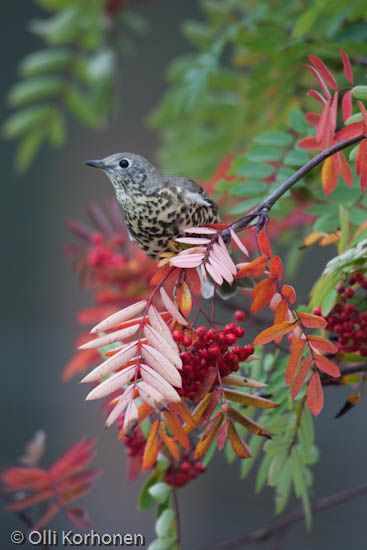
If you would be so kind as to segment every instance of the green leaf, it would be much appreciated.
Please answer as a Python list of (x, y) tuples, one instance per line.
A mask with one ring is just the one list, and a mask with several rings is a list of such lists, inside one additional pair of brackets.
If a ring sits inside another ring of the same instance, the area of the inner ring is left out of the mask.
[(319, 17), (321, 8), (318, 5), (312, 8), (305, 11), (297, 20), (293, 29), (293, 37), (297, 38), (301, 38), (305, 34), (313, 27)]
[(30, 27), (31, 31), (42, 36), (51, 44), (64, 44), (72, 41), (76, 36), (79, 31), (79, 25), (81, 13), (79, 5), (73, 5), (63, 9), (48, 19), (44, 20), (35, 20), (30, 23)]
[(158, 482), (148, 488), (149, 493), (156, 501), (160, 503), (164, 503), (172, 492), (172, 487), (166, 483), (164, 482)]
[(256, 199), (250, 199), (246, 201), (244, 201), (240, 203), (231, 209), (230, 212), (232, 214), (239, 214), (243, 213), (259, 203), (259, 199), (255, 198)]
[(357, 156), (360, 144), (359, 142), (357, 145), (353, 147), (349, 154), (349, 161), (354, 162), (356, 161)]
[(45, 73), (53, 71), (58, 71), (64, 69), (70, 62), (73, 58), (71, 51), (66, 49), (47, 49), (39, 51), (30, 54), (23, 59), (20, 65), (20, 71), (23, 76), (28, 77), (33, 77)]
[(101, 50), (96, 52), (88, 61), (86, 65), (86, 71), (90, 80), (95, 81), (100, 83), (103, 80), (107, 80), (112, 78), (114, 74), (115, 70), (115, 56), (113, 51), (109, 48), (105, 48)]
[[(287, 167), (281, 167), (278, 171), (276, 177), (276, 182), (278, 183), (282, 183), (289, 179), (294, 174), (295, 170)], [(302, 180), (301, 180), (297, 183), (299, 184)]]
[(39, 150), (41, 146), (45, 136), (44, 130), (33, 130), (23, 138), (19, 144), (16, 152), (15, 163), (16, 167), (19, 172), (24, 173), (28, 169)]
[(247, 460), (241, 460), (241, 469), (240, 478), (244, 478), (248, 475), (255, 463), (257, 457), (263, 444), (262, 438), (254, 434), (250, 438), (248, 444), (251, 451), (251, 458)]
[(17, 107), (24, 105), (24, 104), (36, 101), (40, 99), (50, 98), (56, 96), (63, 90), (64, 82), (62, 78), (57, 76), (44, 76), (40, 77), (37, 77), (20, 82), (11, 88), (8, 94), (8, 100), (11, 105)]
[(244, 177), (256, 179), (260, 180), (271, 176), (275, 169), (272, 165), (256, 163), (246, 161), (243, 165), (237, 168), (237, 173)]
[[(249, 180), (247, 181), (238, 183), (234, 185), (231, 189), (231, 194), (236, 196), (263, 195), (269, 186), (265, 182), (259, 181), (253, 181)], [(228, 182), (227, 185), (228, 188)]]
[(275, 487), (285, 463), (287, 455), (287, 450), (275, 455), (272, 460), (269, 468), (268, 477), (268, 481), (269, 485)]
[(304, 150), (296, 146), (297, 147), (285, 155), (284, 162), (287, 165), (298, 167), (298, 166), (302, 166), (308, 162), (309, 158), (309, 157), (308, 153)]
[(336, 217), (331, 213), (328, 211), (327, 213), (319, 217), (315, 222), (313, 226), (313, 231), (316, 232), (324, 232), (328, 233), (333, 231), (337, 229), (339, 223), (338, 216)]
[(94, 112), (91, 107), (90, 103), (83, 93), (75, 87), (70, 87), (67, 91), (65, 98), (65, 102), (70, 111), (77, 117), (80, 121), (88, 126), (94, 127), (98, 126), (101, 122), (100, 118), (99, 113)]
[(327, 316), (329, 314), (333, 307), (336, 301), (338, 294), (336, 290), (335, 289), (331, 289), (326, 295), (323, 300), (321, 304), (321, 308), (323, 316)]
[(35, 107), (31, 107), (18, 111), (9, 117), (5, 122), (2, 129), (4, 137), (10, 139), (18, 137), (26, 132), (42, 125), (46, 123), (52, 113), (52, 109), (48, 104), (43, 106)]
[(172, 545), (172, 541), (171, 539), (163, 538), (158, 538), (148, 545), (148, 550), (173, 550), (174, 548)]
[(258, 471), (256, 482), (255, 492), (257, 493), (261, 491), (261, 490), (264, 486), (267, 479), (268, 475), (269, 468), (272, 461), (271, 457), (267, 455), (265, 455), (262, 460), (260, 465)]
[(359, 86), (355, 86), (351, 91), (353, 97), (360, 100), (366, 100), (367, 98), (367, 86), (363, 85), (357, 85)]
[[(363, 113), (358, 112), (360, 113), (355, 113), (355, 114), (350, 116), (345, 122), (345, 125), (349, 125), (355, 122), (362, 122), (363, 119), (362, 114)], [(359, 147), (359, 144), (358, 145)]]
[(278, 161), (282, 158), (283, 152), (280, 148), (275, 147), (263, 146), (256, 146), (250, 148), (246, 154), (246, 158), (250, 161), (257, 162), (268, 162), (272, 161), (273, 162)]
[(254, 142), (261, 145), (269, 146), (286, 147), (292, 144), (293, 140), (292, 136), (288, 133), (275, 131), (267, 131), (255, 137)]
[(306, 134), (306, 133), (308, 129), (308, 123), (305, 118), (304, 114), (300, 108), (299, 107), (295, 107), (293, 108), (292, 108), (289, 114), (289, 123), (291, 128), (296, 132), (302, 135)]
[(284, 464), (284, 466), (280, 474), (278, 481), (276, 485), (275, 498), (275, 508), (276, 514), (280, 514), (284, 509), (288, 501), (290, 493), (292, 479), (291, 475), (290, 460), (291, 459), (287, 458)]
[(169, 533), (170, 528), (172, 523), (175, 519), (175, 513), (173, 509), (167, 507), (161, 514), (157, 520), (155, 526), (155, 530), (158, 537), (164, 539)]
[(140, 510), (146, 510), (152, 508), (155, 504), (155, 500), (149, 492), (149, 488), (155, 484), (159, 479), (159, 477), (155, 472), (146, 482), (140, 494), (138, 504)]

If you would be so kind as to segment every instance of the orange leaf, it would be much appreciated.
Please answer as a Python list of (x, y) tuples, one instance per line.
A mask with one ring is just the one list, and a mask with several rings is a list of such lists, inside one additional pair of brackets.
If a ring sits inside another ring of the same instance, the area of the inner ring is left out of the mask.
[(164, 411), (163, 414), (167, 423), (171, 430), (173, 434), (183, 447), (188, 450), (190, 449), (190, 442), (187, 435), (176, 414), (173, 410), (168, 411)]
[(232, 422), (229, 419), (228, 424), (228, 437), (233, 450), (238, 457), (243, 459), (251, 457), (251, 452), (249, 448), (246, 444), (238, 434), (236, 429)]
[(292, 304), (295, 302), (296, 298), (296, 294), (294, 288), (290, 285), (286, 284), (285, 286), (284, 284), (281, 290), (281, 293), (283, 297), (288, 299), (288, 301)]
[[(208, 393), (203, 398), (198, 404), (192, 414), (194, 420), (197, 424), (199, 422), (201, 418), (209, 403), (211, 395), (212, 394)], [(194, 427), (187, 423), (184, 429), (187, 434), (191, 433), (194, 428)]]
[[(289, 320), (289, 313), (288, 304), (286, 300), (281, 300), (276, 307), (275, 312), (274, 323), (272, 324), (277, 325), (278, 325), (284, 322), (288, 322)], [(279, 343), (283, 335), (279, 336), (279, 340), (275, 340)]]
[(192, 299), (190, 291), (188, 286), (186, 282), (182, 281), (180, 285), (177, 288), (177, 298), (179, 305), (181, 311), (185, 317), (189, 316), (191, 312), (192, 306)]
[(307, 313), (299, 312), (298, 315), (300, 318), (303, 326), (307, 328), (325, 328), (327, 325), (327, 321), (323, 318), (322, 317)]
[(56, 496), (55, 490), (49, 489), (44, 491), (24, 497), (24, 498), (16, 500), (7, 506), (7, 509), (13, 511), (19, 511), (24, 509), (35, 505), (50, 499)]
[(51, 522), (54, 517), (55, 517), (61, 508), (61, 504), (54, 504), (50, 506), (49, 506), (44, 513), (37, 521), (32, 527), (33, 530), (36, 531), (43, 529), (47, 524)]
[(222, 411), (219, 411), (214, 417), (208, 426), (198, 442), (194, 452), (194, 459), (197, 460), (201, 458), (205, 455), (216, 436), (223, 421), (224, 417)]
[(285, 382), (287, 387), (291, 385), (296, 371), (303, 354), (306, 344), (306, 340), (293, 337), (291, 347), (291, 353), (286, 367), (285, 374)]
[(315, 361), (318, 368), (330, 376), (334, 377), (336, 378), (340, 376), (340, 367), (325, 357), (321, 355), (315, 355)]
[(280, 324), (274, 325), (266, 329), (259, 334), (257, 336), (253, 342), (256, 345), (263, 345), (273, 340), (290, 332), (295, 328), (297, 324), (295, 321), (291, 322), (292, 321), (288, 321)]
[(268, 262), (268, 258), (265, 256), (261, 256), (246, 264), (240, 268), (235, 277), (236, 279), (244, 277), (251, 276), (256, 279), (260, 277), (264, 272), (266, 266)]
[(348, 187), (353, 187), (353, 174), (350, 167), (349, 163), (347, 162), (343, 153), (339, 151), (338, 155), (340, 162), (340, 172), (343, 179)]
[(307, 404), (311, 412), (316, 416), (319, 414), (323, 407), (323, 393), (320, 379), (319, 375), (316, 371), (312, 376), (308, 385), (307, 394)]
[(155, 274), (151, 277), (150, 283), (153, 287), (159, 284), (166, 276), (172, 268), (171, 266), (167, 265), (165, 265), (157, 270)]
[(250, 309), (251, 314), (256, 313), (265, 307), (271, 300), (276, 291), (276, 285), (274, 280), (270, 278), (261, 281), (255, 285), (251, 292), (251, 298), (253, 298), (253, 302)]
[(321, 353), (329, 353), (333, 354), (337, 352), (338, 348), (331, 342), (321, 337), (313, 335), (309, 335), (308, 338), (314, 348)]
[(259, 232), (257, 236), (257, 242), (259, 249), (262, 253), (270, 258), (272, 254), (271, 245), (269, 239), (266, 234), (264, 230), (259, 231)]
[(185, 272), (185, 278), (189, 287), (193, 292), (197, 294), (201, 294), (201, 284), (199, 276), (196, 270), (197, 269), (186, 269)]
[(315, 232), (310, 234), (305, 238), (303, 243), (305, 247), (308, 247), (320, 241), (325, 235), (325, 233), (319, 232)]
[(243, 404), (243, 405), (259, 407), (260, 408), (277, 408), (278, 404), (265, 398), (255, 395), (244, 393), (240, 391), (230, 390), (225, 389), (224, 392), (226, 399)]
[(295, 377), (292, 388), (291, 394), (293, 399), (297, 396), (301, 389), (305, 381), (311, 366), (313, 360), (311, 357), (307, 357), (302, 363)]
[(159, 427), (159, 432), (162, 439), (168, 450), (174, 459), (177, 460), (179, 459), (179, 448), (176, 442), (174, 437), (168, 435), (168, 434), (163, 423), (161, 421)]
[(142, 464), (142, 469), (143, 471), (150, 468), (155, 464), (157, 457), (159, 449), (158, 434), (159, 422), (157, 419), (152, 425), (149, 434), (145, 447)]
[(170, 403), (170, 409), (174, 411), (185, 421), (187, 425), (191, 426), (194, 430), (197, 426), (197, 424), (194, 418), (191, 414), (189, 410), (183, 400), (179, 403)]
[(270, 261), (270, 270), (271, 274), (275, 277), (280, 281), (281, 281), (283, 274), (283, 265), (281, 259), (277, 256), (273, 256)]
[(332, 157), (328, 157), (323, 164), (321, 173), (322, 187), (324, 191), (325, 195), (329, 195), (334, 191), (337, 184), (338, 175), (334, 167), (334, 163)]
[(64, 382), (68, 381), (77, 373), (82, 372), (92, 365), (100, 360), (100, 355), (98, 351), (94, 349), (85, 350), (77, 351), (73, 357), (68, 362), (65, 366), (61, 374), (61, 378)]

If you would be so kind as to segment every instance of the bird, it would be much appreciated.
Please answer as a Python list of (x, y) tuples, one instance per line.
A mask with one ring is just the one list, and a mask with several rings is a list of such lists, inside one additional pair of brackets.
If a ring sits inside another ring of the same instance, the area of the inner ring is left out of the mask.
[(207, 224), (217, 224), (221, 222), (217, 204), (213, 201), (205, 190), (193, 180), (185, 177), (162, 173), (146, 159), (138, 154), (128, 153), (117, 153), (106, 157), (101, 160), (87, 160), (86, 165), (103, 170), (113, 185), (117, 200), (121, 207), (130, 238), (136, 242), (151, 259), (158, 261), (162, 253), (173, 251), (170, 242), (185, 235), (185, 229), (192, 227), (198, 227)]

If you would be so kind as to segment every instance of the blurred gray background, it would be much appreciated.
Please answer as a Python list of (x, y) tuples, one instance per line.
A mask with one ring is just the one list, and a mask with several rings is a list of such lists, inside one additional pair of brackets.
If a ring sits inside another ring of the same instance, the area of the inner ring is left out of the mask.
[[(137, 8), (150, 23), (150, 32), (138, 39), (136, 54), (125, 61), (121, 71), (122, 81), (118, 119), (107, 130), (96, 132), (75, 126), (70, 133), (67, 146), (60, 151), (44, 150), (30, 171), (23, 177), (15, 176), (12, 169), (13, 143), (1, 142), (1, 211), (0, 218), (2, 242), (1, 297), (1, 434), (2, 438), (0, 468), (15, 465), (24, 445), (40, 427), (47, 432), (48, 444), (45, 465), (57, 458), (83, 435), (98, 438), (98, 454), (92, 466), (103, 468), (104, 474), (93, 491), (83, 501), (99, 532), (142, 532), (149, 543), (154, 536), (154, 512), (137, 511), (137, 498), (145, 476), (130, 486), (124, 482), (125, 456), (115, 430), (105, 431), (98, 403), (84, 403), (86, 388), (79, 385), (77, 377), (67, 384), (60, 383), (60, 371), (73, 353), (74, 340), (79, 331), (74, 318), (80, 307), (91, 303), (91, 296), (81, 289), (69, 262), (61, 253), (63, 245), (71, 240), (65, 226), (67, 219), (86, 219), (86, 203), (92, 199), (102, 205), (112, 194), (112, 188), (104, 178), (84, 167), (82, 161), (122, 150), (138, 152), (154, 160), (158, 144), (157, 136), (144, 125), (144, 118), (158, 101), (165, 88), (164, 71), (168, 62), (188, 48), (180, 34), (180, 24), (185, 18), (201, 18), (198, 2), (191, 0), (184, 1), (157, 0), (140, 4)], [(179, 492), (184, 549), (189, 550), (239, 535), (267, 524), (273, 517), (273, 491), (269, 488), (254, 496), (254, 477), (242, 481), (238, 480), (239, 464), (228, 466), (221, 455), (209, 465), (208, 472)], [(367, 447), (365, 422), (366, 408), (365, 399), (356, 410), (337, 421), (332, 417), (344, 401), (347, 392), (343, 389), (328, 389), (326, 407), (317, 422), (317, 442), (321, 451), (322, 460), (315, 468), (315, 499), (365, 482)], [(306, 534), (303, 524), (296, 524), (288, 534), (286, 548), (343, 550), (349, 546), (357, 550), (367, 548), (364, 523), (366, 502), (360, 499), (314, 516), (313, 532)], [(1, 81), (0, 100), (1, 120), (6, 116), (5, 96), (8, 89), (15, 81), (17, 64), (25, 54), (41, 47), (41, 43), (26, 31), (26, 25), (31, 17), (44, 15), (29, 0), (25, 2), (0, 2)], [(321, 253), (305, 252), (297, 289), (307, 291), (321, 267)], [(22, 528), (21, 520), (0, 508), (0, 547), (11, 547), (8, 536), (12, 530)], [(51, 526), (55, 529), (71, 528), (61, 514)], [(299, 505), (292, 499), (289, 510)]]

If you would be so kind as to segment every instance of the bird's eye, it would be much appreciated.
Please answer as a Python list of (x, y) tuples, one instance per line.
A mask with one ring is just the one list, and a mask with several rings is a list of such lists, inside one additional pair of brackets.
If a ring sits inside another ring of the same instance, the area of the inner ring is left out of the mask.
[(124, 169), (129, 167), (130, 166), (130, 162), (126, 159), (125, 158), (123, 159), (119, 162), (119, 166)]

